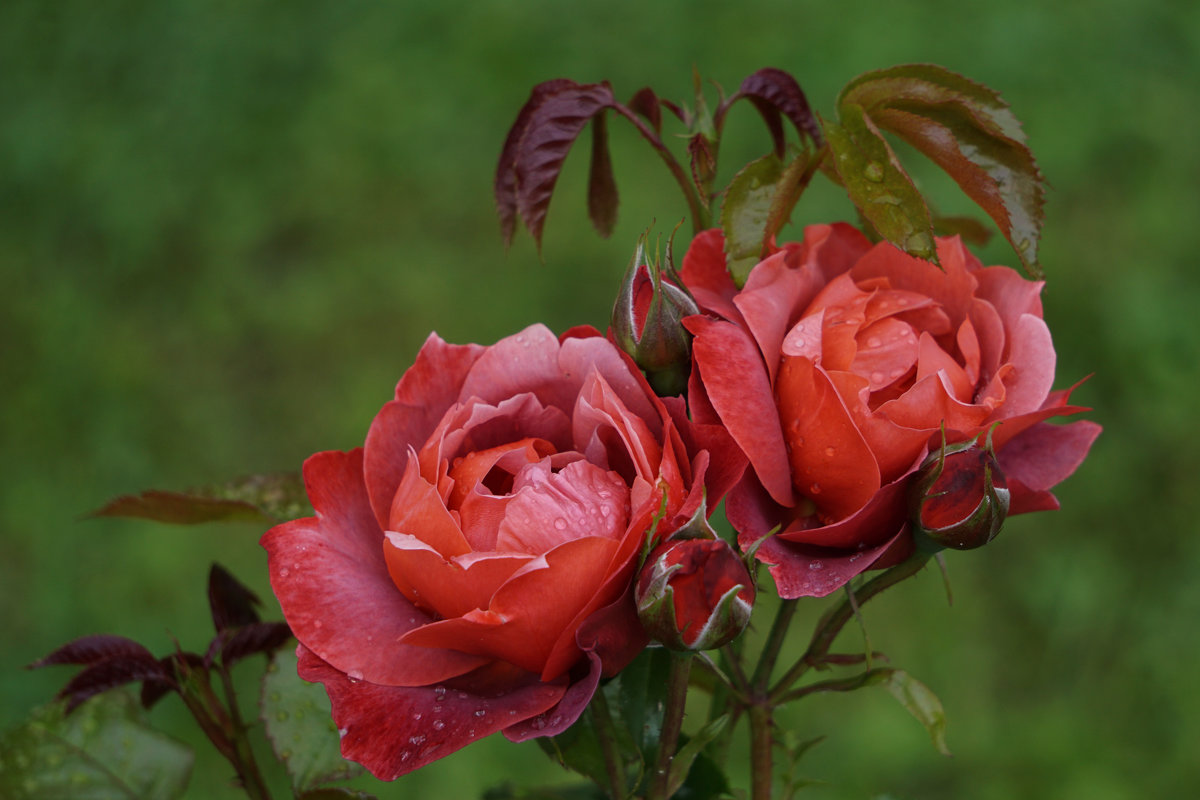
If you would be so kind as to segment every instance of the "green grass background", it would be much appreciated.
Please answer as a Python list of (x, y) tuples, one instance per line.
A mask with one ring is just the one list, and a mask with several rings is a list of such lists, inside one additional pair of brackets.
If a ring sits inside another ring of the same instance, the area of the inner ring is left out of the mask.
[[(635, 238), (653, 219), (665, 231), (687, 210), (664, 168), (626, 125), (611, 125), (621, 218), (612, 240), (595, 237), (584, 215), (585, 154), (572, 154), (551, 208), (542, 264), (525, 234), (505, 254), (490, 198), (492, 170), (507, 128), (534, 83), (554, 77), (611, 81), (622, 98), (649, 83), (667, 98), (688, 99), (692, 65), (730, 90), (753, 69), (776, 65), (796, 75), (817, 110), (831, 114), (838, 89), (857, 73), (902, 62), (935, 61), (999, 89), (1023, 121), (1051, 189), (1043, 247), (1046, 315), (1055, 334), (1060, 387), (1095, 372), (1076, 396), (1106, 428), (1087, 463), (1060, 489), (1063, 511), (1015, 519), (987, 550), (949, 557), (957, 602), (947, 609), (937, 574), (927, 572), (867, 610), (872, 643), (939, 693), (948, 711), (951, 760), (937, 756), (920, 727), (882, 690), (807, 700), (782, 719), (798, 738), (829, 735), (798, 767), (823, 783), (802, 795), (817, 798), (1107, 798), (1187, 796), (1200, 785), (1200, 607), (1196, 398), (1200, 395), (1197, 270), (1200, 102), (1200, 5), (1188, 2), (788, 2), (341, 2), (9, 0), (0, 7), (0, 728), (11, 726), (52, 695), (70, 672), (20, 668), (69, 638), (97, 631), (132, 635), (159, 652), (208, 640), (204, 577), (218, 559), (271, 601), (255, 527), (172, 528), (134, 521), (80, 521), (110, 496), (150, 487), (181, 488), (254, 472), (295, 468), (314, 450), (355, 447), (430, 329), (453, 341), (489, 342), (539, 320), (558, 330), (580, 322), (603, 326)], [(495, 737), (391, 785), (372, 785), (382, 798), (471, 798), (491, 783), (567, 780), (533, 745), (515, 746)], [(766, 150), (768, 138), (749, 104), (734, 111), (723, 153), (727, 169)], [(226, 765), (201, 742), (190, 797), (233, 797)], [(797, 224), (849, 217), (847, 201), (824, 187), (800, 202)], [(943, 211), (966, 209), (954, 186), (919, 170)], [(194, 742), (176, 699), (154, 711), (154, 722)], [(1002, 239), (984, 249), (989, 263), (1015, 263)], [(823, 604), (813, 602), (796, 628), (798, 642)]]

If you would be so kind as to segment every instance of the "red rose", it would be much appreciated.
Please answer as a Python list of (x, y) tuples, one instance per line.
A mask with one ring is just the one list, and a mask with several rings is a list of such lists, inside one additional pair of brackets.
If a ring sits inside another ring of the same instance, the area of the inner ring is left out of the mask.
[(699, 305), (712, 316), (692, 316), (685, 322), (694, 335), (690, 400), (695, 420), (722, 422), (753, 465), (727, 500), (727, 512), (745, 547), (781, 526), (759, 551), (784, 597), (825, 596), (868, 567), (894, 564), (913, 548), (907, 524), (906, 488), (931, 447), (939, 446), (943, 425), (948, 443), (966, 441), (993, 427), (992, 441), (1011, 494), (1011, 514), (1058, 507), (1049, 489), (1075, 471), (1101, 428), (1090, 421), (1051, 426), (1044, 420), (1085, 410), (1067, 405), (1069, 390), (1051, 393), (1056, 357), (1042, 314), (1039, 282), (1028, 281), (1007, 267), (982, 267), (957, 238), (937, 240), (941, 269), (884, 243), (873, 245), (852, 226), (842, 224), (806, 228), (803, 244), (789, 244), (755, 266), (739, 292), (725, 272), (721, 232), (707, 230), (692, 243), (681, 272)]
[(392, 779), (500, 729), (513, 741), (560, 732), (573, 723), (589, 701), (600, 677), (622, 669), (647, 642), (632, 602), (631, 581), (636, 559), (665, 501), (665, 514), (656, 531), (663, 536), (688, 521), (707, 493), (713, 502), (739, 477), (744, 461), (720, 428), (690, 424), (680, 401), (660, 401), (624, 355), (594, 331), (576, 331), (561, 341), (540, 325), (487, 347), (450, 345), (431, 335), (372, 425), (363, 449), (315, 454), (304, 465), (305, 484), (317, 516), (276, 526), (264, 536), (273, 588), (298, 639), (301, 677), (326, 685), (345, 755), (384, 779)]

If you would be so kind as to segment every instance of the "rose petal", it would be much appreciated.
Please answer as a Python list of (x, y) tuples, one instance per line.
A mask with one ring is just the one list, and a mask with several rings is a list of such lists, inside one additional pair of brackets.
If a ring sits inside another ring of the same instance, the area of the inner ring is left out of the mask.
[(792, 322), (807, 305), (823, 284), (822, 278), (810, 269), (795, 269), (788, 266), (784, 250), (754, 266), (748, 277), (745, 288), (733, 299), (758, 345), (768, 370), (770, 382), (774, 383), (783, 339)]
[(373, 422), (366, 438), (364, 472), (371, 503), (381, 528), (386, 526), (392, 498), (403, 472), (408, 447), (420, 448), (446, 411), (456, 401), (463, 378), (485, 348), (475, 345), (449, 345), (434, 334), (430, 335), (417, 355), (413, 365), (397, 383), (394, 402), (387, 403)]
[[(597, 590), (608, 573), (613, 554), (619, 549), (619, 542), (606, 538), (586, 538), (567, 542), (529, 563), (497, 591), (488, 610), (469, 613), (459, 618), (436, 621), (407, 633), (403, 640), (408, 644), (434, 648), (452, 648), (503, 660), (532, 672), (541, 673), (555, 641), (579, 609), (595, 599)], [(559, 675), (543, 675), (549, 681)]]
[(567, 541), (589, 537), (616, 539), (625, 533), (628, 516), (628, 486), (615, 474), (585, 461), (577, 461), (558, 472), (531, 470), (522, 473), (519, 486), (515, 485), (513, 493), (497, 532), (496, 549), (500, 551), (536, 555), (546, 553)]
[(701, 316), (691, 316), (684, 323), (694, 335), (693, 358), (708, 399), (728, 431), (746, 454), (757, 475), (773, 498), (783, 506), (793, 504), (793, 493), (783, 434), (771, 387), (757, 347), (746, 333), (731, 323), (715, 321)]
[(1102, 429), (1100, 425), (1090, 421), (1079, 421), (1063, 425), (1052, 425), (1042, 421), (1009, 441), (998, 454), (1001, 468), (1010, 479), (1018, 480), (1032, 490), (1048, 490), (1067, 478), (1080, 466)]
[(1055, 370), (1056, 356), (1049, 330), (1041, 318), (1026, 314), (1019, 319), (1015, 328), (1009, 329), (1010, 337), (1008, 362), (1015, 368), (1004, 382), (1006, 390), (1005, 401), (992, 415), (992, 419), (1001, 419), (1033, 411), (1041, 407), (1052, 387)]
[(808, 359), (788, 357), (784, 361), (778, 380), (779, 414), (784, 421), (792, 479), (798, 490), (815, 502), (825, 518), (838, 519), (848, 516), (862, 507), (880, 487), (880, 475), (876, 459), (854, 423), (835, 387), (823, 370), (816, 367)]
[(468, 554), (447, 560), (434, 549), (414, 536), (387, 532), (383, 552), (389, 573), (395, 585), (411, 601), (443, 618), (461, 616), (475, 610), (488, 608), (495, 592), (520, 568), (532, 560), (533, 556), (517, 553)]
[(791, 543), (776, 537), (769, 537), (758, 551), (758, 558), (767, 564), (781, 599), (795, 599), (801, 597), (824, 597), (846, 585), (850, 580), (870, 567), (896, 542), (907, 535), (907, 528), (902, 526), (879, 545), (855, 552), (829, 550), (809, 545)]
[(683, 259), (680, 272), (682, 279), (701, 308), (731, 320), (740, 320), (740, 315), (732, 300), (738, 289), (726, 269), (723, 234), (720, 229), (708, 229), (698, 234), (692, 241)]
[(362, 450), (347, 452), (325, 452), (309, 457), (304, 466), (306, 486), (318, 516), (289, 522), (271, 529), (261, 539), (267, 551), (272, 587), (297, 638), (340, 671), (368, 677), (376, 683), (400, 685), (424, 685), (473, 670), (487, 659), (458, 652), (411, 647), (396, 642), (404, 632), (429, 622), (428, 616), (414, 607), (393, 585), (381, 556), (383, 533), (376, 523), (362, 480)]
[[(341, 737), (341, 755), (364, 766), (377, 778), (390, 781), (443, 757), (483, 737), (535, 717), (560, 702), (567, 692), (566, 682), (544, 683), (531, 674), (516, 675), (507, 685), (484, 694), (438, 686), (411, 688), (378, 685), (364, 681), (354, 681), (301, 645), (297, 648), (300, 678), (324, 684), (331, 701), (333, 719)], [(467, 681), (462, 684), (469, 687), (495, 681)]]

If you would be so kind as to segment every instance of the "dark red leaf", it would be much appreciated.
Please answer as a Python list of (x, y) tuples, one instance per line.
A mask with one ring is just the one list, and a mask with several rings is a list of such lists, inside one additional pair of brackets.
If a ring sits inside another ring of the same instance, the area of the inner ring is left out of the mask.
[(615, 105), (610, 87), (606, 83), (569, 86), (545, 97), (530, 113), (524, 134), (517, 145), (515, 161), (517, 211), (540, 249), (545, 217), (554, 188), (567, 154), (582, 130), (596, 114)]
[(588, 207), (589, 217), (600, 236), (607, 238), (612, 232), (615, 226), (619, 198), (612, 167), (608, 144), (606, 117), (605, 111), (601, 111), (594, 118), (592, 124), (592, 153), (588, 187)]
[(217, 631), (221, 632), (259, 621), (259, 617), (254, 607), (261, 604), (259, 598), (250, 590), (219, 564), (214, 563), (210, 570), (208, 585), (208, 596), (212, 618)]
[(67, 713), (71, 712), (87, 699), (97, 694), (133, 681), (154, 680), (170, 680), (171, 678), (161, 662), (150, 655), (112, 658), (96, 663), (79, 673), (67, 683), (58, 694), (59, 698), (68, 698)]
[(685, 108), (674, 102), (664, 98), (660, 98), (659, 101), (662, 106), (672, 112), (681, 122), (690, 127), (691, 121), (691, 115)]
[(662, 125), (662, 118), (660, 102), (656, 94), (648, 87), (644, 87), (634, 94), (628, 104), (629, 109), (647, 119), (655, 133), (661, 135)]
[(176, 688), (173, 683), (168, 682), (156, 679), (148, 679), (143, 681), (140, 696), (140, 702), (143, 708), (150, 709), (160, 700)]
[(806, 137), (819, 147), (823, 139), (820, 127), (799, 85), (789, 73), (776, 68), (763, 68), (747, 77), (736, 92), (720, 104), (716, 117), (718, 123), (733, 103), (744, 97), (751, 100), (764, 118), (774, 140), (776, 153), (779, 157), (783, 156), (785, 143), (780, 118), (781, 114), (789, 119), (802, 137)]
[(88, 665), (115, 658), (154, 658), (148, 649), (135, 641), (122, 636), (110, 635), (91, 635), (76, 639), (60, 647), (44, 657), (30, 664), (28, 668), (38, 668), (59, 664), (73, 664)]
[(689, 156), (693, 180), (701, 200), (707, 207), (709, 200), (711, 183), (716, 173), (716, 159), (708, 137), (703, 133), (697, 133), (689, 139), (687, 148)]
[[(227, 668), (238, 661), (251, 655), (273, 651), (292, 639), (292, 632), (285, 622), (257, 622), (242, 627), (228, 634), (221, 648), (221, 658)], [(223, 637), (219, 636), (216, 641)]]
[(193, 524), (224, 521), (276, 522), (274, 518), (266, 515), (252, 504), (241, 501), (204, 497), (184, 493), (156, 490), (149, 490), (137, 495), (126, 495), (115, 498), (101, 508), (88, 515), (94, 517), (125, 517), (138, 518), (174, 524)]
[(537, 85), (532, 90), (529, 98), (520, 110), (516, 119), (507, 134), (498, 163), (494, 184), (494, 195), (506, 247), (510, 244), (516, 227), (518, 202), (515, 166), (519, 144), (527, 129), (534, 110), (548, 97), (567, 88), (577, 86), (576, 82), (566, 79), (554, 79)]

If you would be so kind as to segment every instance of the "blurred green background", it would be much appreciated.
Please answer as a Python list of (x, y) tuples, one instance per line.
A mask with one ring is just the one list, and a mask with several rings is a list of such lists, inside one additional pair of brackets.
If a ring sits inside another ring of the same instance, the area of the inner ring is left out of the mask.
[[(1096, 373), (1076, 396), (1106, 428), (1086, 465), (1060, 489), (1063, 511), (1015, 519), (988, 550), (949, 557), (956, 604), (947, 609), (939, 577), (928, 571), (867, 611), (872, 643), (939, 693), (949, 715), (950, 760), (937, 755), (920, 727), (882, 690), (807, 700), (783, 719), (799, 738), (830, 736), (799, 764), (813, 798), (1107, 798), (1188, 796), (1200, 786), (1200, 580), (1197, 403), (1200, 387), (1197, 189), (1200, 185), (1200, 5), (1190, 2), (803, 2), (406, 2), (8, 1), (0, 6), (0, 407), (0, 727), (10, 727), (54, 693), (70, 671), (20, 668), (70, 638), (97, 631), (131, 635), (158, 651), (202, 647), (210, 634), (204, 588), (210, 561), (220, 560), (273, 604), (253, 526), (172, 528), (133, 521), (80, 520), (111, 496), (150, 487), (181, 488), (261, 471), (296, 468), (314, 450), (355, 447), (430, 329), (453, 341), (490, 342), (538, 320), (557, 330), (585, 321), (602, 327), (636, 236), (652, 221), (667, 231), (687, 210), (664, 168), (626, 125), (610, 125), (622, 208), (612, 240), (596, 238), (584, 215), (586, 155), (572, 154), (550, 212), (542, 264), (526, 234), (505, 254), (491, 202), (492, 170), (507, 128), (534, 83), (554, 77), (611, 81), (621, 98), (650, 83), (664, 97), (687, 100), (693, 66), (731, 91), (752, 70), (775, 65), (795, 74), (817, 110), (831, 114), (838, 89), (857, 73), (908, 61), (938, 62), (1000, 90), (1022, 120), (1051, 188), (1043, 248), (1046, 315), (1055, 334), (1060, 387)], [(471, 797), (490, 784), (568, 779), (534, 747), (493, 738), (375, 792), (384, 798)], [(726, 170), (769, 147), (750, 105), (735, 109), (722, 152)], [(190, 797), (233, 797), (226, 765), (201, 742)], [(801, 200), (795, 224), (850, 217), (847, 201), (823, 186)], [(153, 721), (194, 742), (176, 699), (154, 710)], [(956, 189), (920, 170), (944, 212), (966, 209)], [(982, 254), (991, 264), (1016, 261), (999, 239)], [(814, 602), (795, 637), (801, 640), (822, 604)]]

